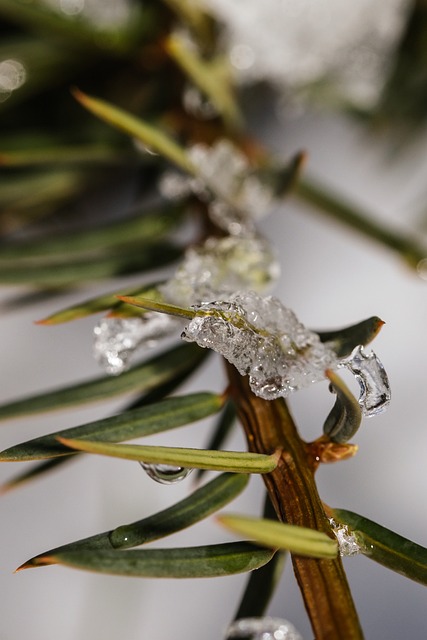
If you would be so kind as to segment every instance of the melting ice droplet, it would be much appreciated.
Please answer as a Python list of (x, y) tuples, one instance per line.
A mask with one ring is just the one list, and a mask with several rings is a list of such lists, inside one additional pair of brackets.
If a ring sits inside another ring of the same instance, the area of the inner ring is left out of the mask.
[(140, 464), (149, 477), (162, 484), (172, 484), (180, 481), (187, 477), (191, 473), (192, 469), (188, 468), (164, 464), (154, 464), (146, 463), (141, 461)]
[(346, 366), (355, 376), (360, 386), (361, 392), (359, 399), (364, 415), (368, 417), (373, 416), (382, 412), (388, 407), (391, 397), (390, 387), (388, 377), (382, 364), (374, 352), (367, 354), (364, 352), (363, 348), (360, 344), (353, 351), (349, 358), (341, 362), (341, 366)]
[(123, 318), (104, 318), (94, 327), (94, 357), (109, 375), (118, 375), (128, 368), (130, 358), (137, 347), (144, 346), (151, 348), (157, 344), (158, 340), (168, 336), (181, 325), (180, 321), (170, 316), (154, 312), (148, 312), (139, 317), (122, 319)]
[(349, 530), (347, 525), (339, 524), (332, 517), (329, 521), (332, 527), (338, 542), (340, 555), (350, 557), (359, 554), (362, 550), (355, 534)]
[(242, 618), (235, 621), (229, 626), (226, 632), (225, 640), (230, 640), (236, 638), (255, 640), (303, 640), (302, 636), (290, 622), (284, 619), (269, 617), (253, 617), (249, 618)]

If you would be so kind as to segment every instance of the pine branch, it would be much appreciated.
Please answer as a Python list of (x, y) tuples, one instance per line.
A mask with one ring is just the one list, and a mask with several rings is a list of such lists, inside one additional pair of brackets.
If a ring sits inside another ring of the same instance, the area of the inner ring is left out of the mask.
[[(253, 452), (270, 453), (280, 448), (282, 452), (276, 470), (262, 477), (279, 520), (291, 524), (312, 528), (326, 533), (332, 537), (331, 529), (315, 485), (313, 466), (307, 447), (300, 437), (286, 404), (282, 399), (267, 402), (251, 393), (246, 377), (240, 376), (234, 367), (227, 364), (227, 371), (231, 387), (230, 391), (247, 438), (249, 449)], [(363, 635), (340, 557), (334, 560), (321, 560), (292, 555), (294, 571), (311, 621), (316, 640), (360, 640)]]

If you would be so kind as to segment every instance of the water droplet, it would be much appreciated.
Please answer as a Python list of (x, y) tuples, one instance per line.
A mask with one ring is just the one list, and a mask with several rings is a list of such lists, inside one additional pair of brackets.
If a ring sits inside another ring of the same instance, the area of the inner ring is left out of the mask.
[(242, 236), (250, 230), (253, 230), (253, 225), (251, 221), (243, 220), (240, 212), (225, 202), (219, 200), (215, 200), (209, 204), (208, 207), (209, 216), (213, 223), (219, 227), (227, 230), (230, 235), (237, 236)]
[(354, 532), (350, 531), (347, 525), (337, 523), (332, 517), (329, 521), (336, 537), (338, 542), (340, 555), (343, 556), (349, 557), (360, 554), (362, 550), (362, 548), (358, 541)]
[(236, 44), (231, 48), (229, 56), (231, 64), (239, 71), (246, 70), (250, 69), (254, 64), (255, 60), (255, 54), (253, 49), (249, 45), (243, 44)]
[(133, 138), (132, 141), (134, 146), (137, 150), (143, 154), (147, 154), (153, 156), (158, 156), (159, 154), (152, 149), (153, 148), (149, 146), (137, 138)]
[(165, 171), (161, 176), (158, 183), (158, 188), (161, 195), (168, 200), (179, 200), (187, 196), (191, 193), (191, 190), (188, 178), (174, 171)]
[(184, 91), (182, 99), (185, 110), (190, 114), (202, 120), (209, 120), (218, 116), (218, 112), (215, 106), (194, 86), (187, 86)]
[(60, 0), (60, 8), (62, 12), (68, 16), (72, 16), (77, 15), (83, 12), (85, 4), (85, 0)]
[(353, 351), (349, 358), (341, 361), (340, 366), (345, 366), (353, 373), (359, 384), (361, 392), (359, 399), (359, 403), (365, 416), (370, 417), (378, 414), (382, 412), (388, 407), (391, 397), (390, 387), (388, 377), (382, 364), (374, 352), (367, 354), (364, 351), (363, 346), (359, 345)]
[(196, 314), (184, 330), (182, 336), (185, 340), (194, 341), (202, 347), (214, 349), (235, 366), (242, 375), (249, 375), (250, 387), (255, 394), (268, 400), (286, 396), (293, 391), (325, 379), (325, 370), (337, 366), (337, 359), (335, 353), (320, 341), (319, 336), (300, 323), (293, 312), (282, 305), (278, 299), (270, 296), (264, 298), (253, 292), (232, 294), (226, 301), (218, 301), (194, 306)]
[(167, 315), (154, 312), (147, 312), (139, 317), (133, 318), (104, 318), (94, 327), (94, 344), (93, 349), (94, 357), (107, 374), (118, 375), (127, 369), (130, 364), (130, 358), (137, 348), (141, 347), (152, 348), (162, 339), (179, 330), (182, 325), (178, 319)]
[(149, 477), (161, 484), (171, 484), (179, 482), (186, 478), (191, 473), (192, 469), (183, 467), (164, 464), (156, 464), (146, 463), (141, 461), (140, 464)]
[(7, 59), (0, 62), (0, 102), (4, 101), (10, 96), (12, 92), (20, 88), (26, 82), (26, 70), (23, 64), (19, 60), (13, 59)]
[(417, 272), (421, 279), (426, 280), (427, 280), (427, 258), (424, 258), (418, 262), (416, 269), (417, 269)]
[(252, 617), (248, 618), (242, 618), (235, 621), (229, 626), (226, 632), (225, 640), (229, 640), (236, 638), (251, 640), (303, 640), (302, 636), (290, 622), (282, 618), (264, 617)]
[(135, 540), (132, 534), (134, 528), (132, 524), (130, 525), (123, 525), (116, 528), (109, 532), (108, 538), (110, 543), (113, 548), (117, 549), (124, 548), (128, 548), (132, 546), (139, 546), (139, 544), (142, 544), (143, 540)]
[(98, 30), (105, 30), (122, 29), (127, 26), (131, 19), (134, 15), (135, 9), (130, 0), (39, 0), (49, 8), (61, 13), (65, 17), (71, 19), (80, 18), (89, 23)]

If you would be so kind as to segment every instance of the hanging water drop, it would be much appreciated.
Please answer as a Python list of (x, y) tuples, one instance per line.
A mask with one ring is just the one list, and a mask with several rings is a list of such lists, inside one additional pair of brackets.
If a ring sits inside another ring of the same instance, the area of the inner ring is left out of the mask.
[(353, 373), (359, 384), (361, 392), (359, 399), (359, 403), (365, 416), (370, 417), (378, 414), (382, 412), (388, 407), (391, 397), (390, 387), (388, 377), (382, 364), (374, 352), (367, 354), (364, 351), (363, 346), (358, 345), (353, 351), (350, 357), (341, 362), (339, 366), (345, 366)]
[(181, 481), (187, 477), (191, 473), (192, 469), (190, 468), (183, 467), (165, 464), (157, 464), (147, 463), (140, 461), (141, 466), (150, 478), (161, 484), (173, 484)]
[(302, 636), (290, 622), (284, 619), (269, 617), (253, 617), (249, 618), (242, 618), (235, 621), (229, 626), (226, 632), (225, 640), (230, 640), (236, 638), (248, 640), (303, 640)]

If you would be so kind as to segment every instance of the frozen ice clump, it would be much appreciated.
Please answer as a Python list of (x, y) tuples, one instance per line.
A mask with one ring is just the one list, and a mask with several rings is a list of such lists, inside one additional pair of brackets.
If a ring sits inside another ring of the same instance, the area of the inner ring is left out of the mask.
[(381, 362), (372, 350), (368, 355), (364, 351), (363, 346), (359, 345), (353, 351), (350, 357), (342, 361), (341, 366), (345, 366), (353, 373), (359, 384), (361, 393), (358, 401), (365, 416), (371, 417), (385, 411), (390, 403), (391, 398), (391, 394), (389, 382), (387, 374)]
[(123, 318), (104, 318), (94, 327), (94, 344), (93, 349), (94, 357), (107, 374), (118, 375), (128, 368), (130, 357), (138, 347), (145, 346), (150, 349), (155, 346), (159, 340), (171, 334), (181, 326), (181, 321), (174, 317), (154, 312), (147, 312), (139, 317), (122, 319)]
[(291, 623), (285, 619), (269, 617), (260, 617), (242, 618), (235, 621), (229, 626), (226, 632), (225, 640), (230, 640), (236, 638), (241, 638), (247, 640), (303, 640), (301, 635)]
[(288, 396), (291, 392), (325, 379), (325, 369), (337, 367), (337, 358), (334, 352), (321, 342), (317, 334), (309, 330), (298, 320), (293, 312), (282, 305), (276, 297), (262, 297), (253, 292), (239, 292), (229, 297), (227, 301), (217, 301), (194, 306), (196, 314), (185, 329), (182, 336), (185, 340), (196, 342), (199, 346), (214, 349), (235, 366), (242, 375), (249, 375), (250, 387), (255, 394), (267, 400)]
[(206, 186), (212, 191), (215, 197), (209, 205), (209, 213), (214, 223), (231, 234), (239, 234), (247, 228), (251, 229), (254, 221), (264, 216), (272, 206), (274, 202), (274, 195), (270, 187), (262, 183), (252, 171), (247, 159), (230, 141), (222, 139), (210, 147), (202, 144), (197, 144), (190, 148), (188, 153), (190, 159), (197, 168), (198, 177), (191, 182), (192, 188), (196, 193), (204, 192)]
[(254, 222), (264, 216), (275, 203), (274, 194), (270, 186), (261, 181), (250, 166), (246, 157), (228, 140), (221, 139), (210, 147), (201, 143), (194, 145), (187, 150), (189, 159), (197, 169), (197, 177), (190, 177), (168, 171), (160, 178), (159, 189), (162, 195), (169, 199), (180, 199), (192, 192), (207, 203), (210, 217), (215, 224), (232, 235), (243, 235), (254, 230)]
[(355, 534), (349, 530), (347, 525), (337, 523), (332, 517), (329, 521), (332, 527), (338, 542), (339, 550), (341, 556), (350, 557), (361, 553), (362, 549)]
[(209, 238), (203, 245), (188, 249), (183, 262), (174, 275), (160, 290), (166, 301), (182, 306), (190, 306), (222, 297), (226, 297), (236, 291), (247, 290), (263, 291), (273, 284), (279, 276), (280, 270), (275, 256), (269, 244), (261, 237), (254, 235), (240, 238), (229, 236), (222, 238)]
[[(252, 234), (240, 237), (228, 236), (221, 238), (208, 238), (203, 245), (189, 248), (186, 252), (183, 262), (173, 277), (159, 288), (159, 292), (167, 303), (188, 307), (231, 295), (236, 290), (248, 290), (263, 291), (275, 282), (280, 273), (279, 264), (268, 242), (260, 236)], [(94, 356), (108, 374), (118, 375), (128, 368), (130, 356), (140, 346), (152, 347), (161, 339), (180, 329), (183, 323), (174, 317), (154, 312), (147, 312), (139, 317), (123, 319), (113, 318), (104, 318), (95, 328)]]

